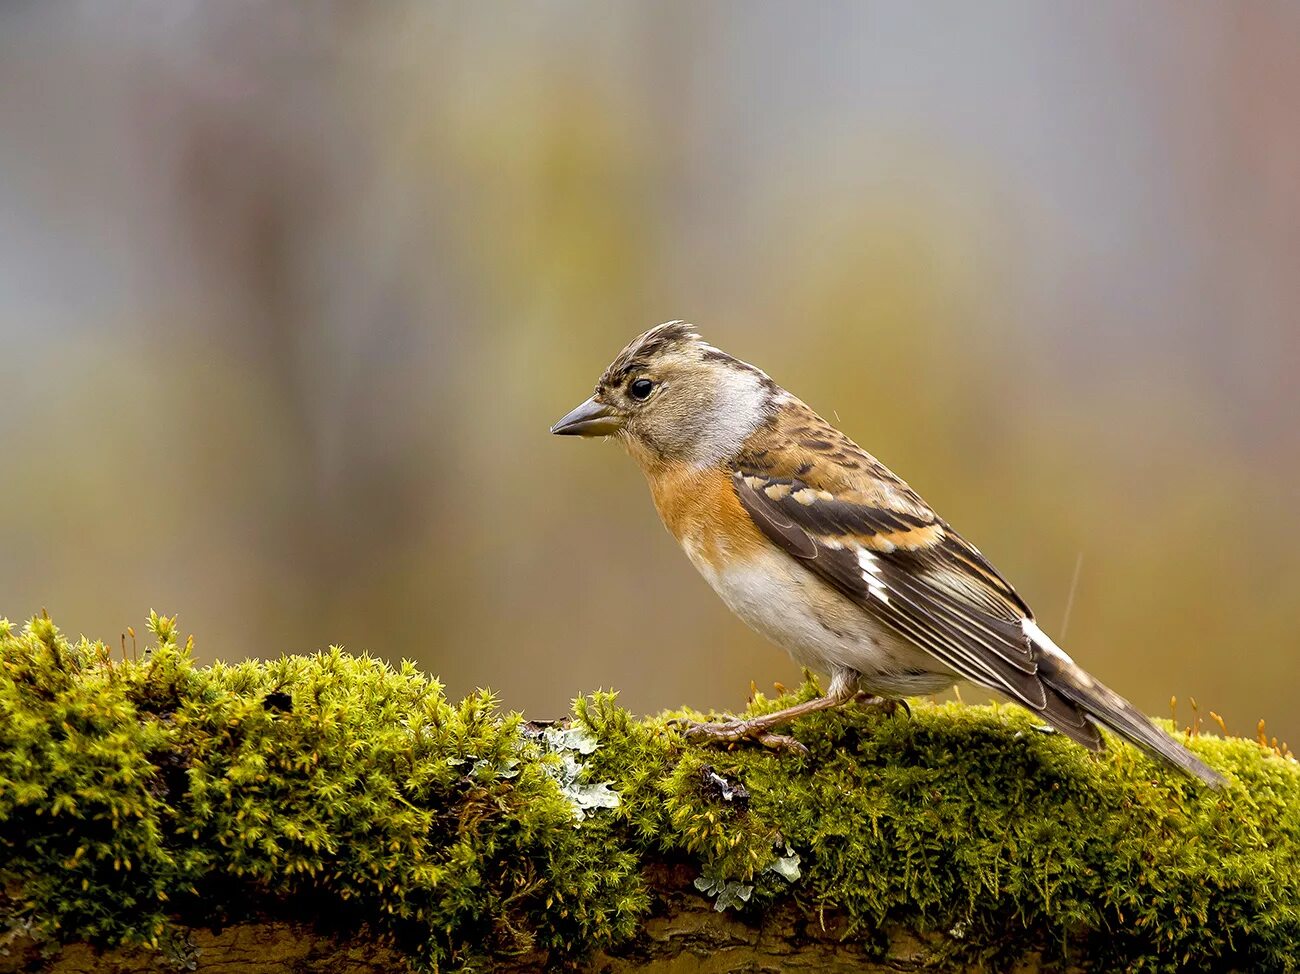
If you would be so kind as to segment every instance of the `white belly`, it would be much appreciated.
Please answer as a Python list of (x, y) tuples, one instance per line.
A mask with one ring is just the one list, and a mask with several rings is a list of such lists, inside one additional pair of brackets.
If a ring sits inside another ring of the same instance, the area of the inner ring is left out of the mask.
[(861, 675), (860, 685), (871, 692), (895, 696), (934, 693), (953, 685), (957, 677), (933, 657), (899, 637), (788, 556), (776, 551), (741, 566), (716, 571), (688, 545), (688, 557), (730, 609), (753, 629), (788, 651), (797, 663), (826, 674), (849, 668)]

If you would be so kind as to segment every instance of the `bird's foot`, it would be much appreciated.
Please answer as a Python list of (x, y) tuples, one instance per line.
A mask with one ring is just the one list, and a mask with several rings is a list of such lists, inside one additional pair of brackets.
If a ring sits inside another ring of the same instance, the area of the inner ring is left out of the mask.
[(880, 697), (864, 690), (860, 690), (854, 695), (853, 702), (859, 706), (866, 707), (880, 707), (888, 716), (895, 716), (900, 709), (910, 718), (912, 716), (910, 706), (905, 699)]
[(681, 725), (688, 740), (698, 743), (733, 745), (749, 740), (780, 753), (791, 753), (805, 756), (809, 753), (807, 748), (792, 736), (773, 733), (769, 730), (770, 723), (759, 720), (748, 720), (734, 719), (729, 721), (709, 722), (681, 721)]

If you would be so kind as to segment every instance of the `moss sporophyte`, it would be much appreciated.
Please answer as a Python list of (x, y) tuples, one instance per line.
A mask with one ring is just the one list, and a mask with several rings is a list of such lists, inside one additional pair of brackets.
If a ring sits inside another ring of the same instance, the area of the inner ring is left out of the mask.
[[(1003, 969), (1030, 945), (1050, 956), (1086, 957), (1098, 970), (1300, 970), (1300, 772), (1295, 761), (1254, 740), (1197, 735), (1187, 745), (1232, 779), (1224, 791), (1210, 791), (1115, 742), (1100, 760), (1062, 739), (1037, 733), (1031, 717), (1016, 708), (913, 703), (911, 717), (864, 709), (812, 714), (793, 727), (807, 758), (686, 743), (670, 715), (637, 719), (606, 693), (577, 698), (569, 721), (542, 727), (500, 710), (486, 691), (455, 702), (409, 662), (396, 667), (335, 649), (314, 655), (198, 667), (178, 637), (175, 619), (152, 614), (152, 645), (126, 659), (100, 642), (67, 640), (46, 617), (0, 630), (0, 929), (45, 941), (172, 950), (183, 929), (289, 912), (348, 918), (396, 948), (416, 969), (490, 969), (507, 959), (535, 953), (552, 965), (634, 940), (658, 893), (647, 876), (656, 862), (688, 867), (696, 882), (687, 893), (750, 918), (784, 903), (842, 917), (844, 937), (872, 946), (886, 925), (940, 934), (951, 956)], [(790, 696), (752, 701), (751, 713), (767, 712), (815, 695), (810, 682)]]

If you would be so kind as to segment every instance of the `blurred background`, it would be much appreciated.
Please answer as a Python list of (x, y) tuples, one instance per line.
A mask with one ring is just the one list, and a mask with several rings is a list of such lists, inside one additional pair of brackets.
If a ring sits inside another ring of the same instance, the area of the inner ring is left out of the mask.
[(713, 343), (761, 366), (902, 474), (998, 564), (1077, 659), (1156, 715), (1191, 695), (1247, 735), (1264, 716), (1272, 733), (1298, 743), (1300, 658), (1300, 5), (1292, 3), (578, 3), (7, 3), (0, 14), (0, 612), (18, 621), (45, 606), (66, 631), (112, 640), (152, 609), (178, 614), (204, 660), (311, 651), (333, 644), (419, 662), (458, 695), (486, 684), (512, 709), (557, 716), (575, 692), (613, 686), (632, 709), (741, 706), (750, 683), (798, 682), (798, 669), (725, 611), (658, 523), (641, 477), (616, 445), (548, 437), (547, 425), (585, 397), (608, 360), (638, 331), (671, 317), (693, 320)]

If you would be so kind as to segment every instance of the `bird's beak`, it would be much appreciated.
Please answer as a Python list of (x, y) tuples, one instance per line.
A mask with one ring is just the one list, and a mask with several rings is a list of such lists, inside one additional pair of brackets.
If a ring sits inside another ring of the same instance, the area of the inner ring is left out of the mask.
[(552, 426), (550, 432), (559, 435), (575, 435), (587, 437), (612, 435), (618, 432), (623, 425), (622, 420), (609, 405), (599, 402), (593, 396), (574, 409)]

